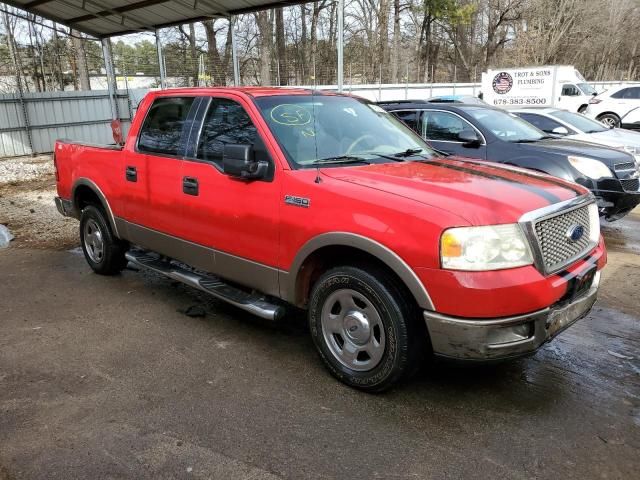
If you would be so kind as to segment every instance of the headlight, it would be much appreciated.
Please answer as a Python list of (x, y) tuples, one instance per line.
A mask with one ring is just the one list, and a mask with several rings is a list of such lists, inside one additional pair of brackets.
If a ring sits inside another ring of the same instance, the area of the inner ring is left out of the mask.
[(568, 156), (568, 159), (571, 165), (583, 174), (592, 179), (598, 179), (604, 177), (612, 177), (611, 170), (603, 163), (599, 161), (584, 157), (574, 156)]
[(441, 235), (440, 250), (442, 267), (446, 269), (474, 271), (482, 271), (512, 268), (532, 264), (533, 260), (530, 248), (522, 230), (518, 224), (507, 224), (503, 225), (450, 228)]
[(640, 149), (634, 146), (623, 146), (622, 149), (627, 152), (635, 156), (640, 154)]

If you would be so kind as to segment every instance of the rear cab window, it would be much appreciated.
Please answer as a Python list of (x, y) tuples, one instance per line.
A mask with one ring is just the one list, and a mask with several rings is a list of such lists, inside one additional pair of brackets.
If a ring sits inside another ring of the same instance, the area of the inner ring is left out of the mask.
[(138, 151), (146, 153), (175, 156), (181, 155), (185, 147), (187, 119), (195, 98), (191, 97), (162, 97), (155, 100), (147, 113), (139, 134), (137, 146)]

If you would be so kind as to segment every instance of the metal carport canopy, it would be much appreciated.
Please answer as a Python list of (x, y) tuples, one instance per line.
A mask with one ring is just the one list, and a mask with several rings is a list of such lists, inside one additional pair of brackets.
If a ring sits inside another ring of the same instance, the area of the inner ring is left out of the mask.
[(136, 0), (132, 1), (108, 0), (3, 0), (3, 2), (44, 18), (51, 20), (100, 39), (108, 37), (146, 31), (152, 32), (160, 28), (218, 17), (226, 17), (254, 11), (303, 3), (303, 0), (155, 0)]

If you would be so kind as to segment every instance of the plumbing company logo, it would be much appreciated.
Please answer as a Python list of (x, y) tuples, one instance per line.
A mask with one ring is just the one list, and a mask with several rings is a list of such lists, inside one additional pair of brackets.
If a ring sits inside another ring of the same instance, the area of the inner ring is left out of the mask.
[(505, 72), (499, 72), (494, 78), (492, 84), (494, 91), (498, 94), (504, 94), (508, 93), (511, 89), (513, 85), (513, 78), (509, 73)]

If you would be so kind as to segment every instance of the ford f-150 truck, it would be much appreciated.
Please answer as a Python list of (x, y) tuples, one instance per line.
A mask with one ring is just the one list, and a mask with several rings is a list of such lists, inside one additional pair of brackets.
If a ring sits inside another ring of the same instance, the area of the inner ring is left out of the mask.
[(349, 385), (368, 391), (382, 391), (406, 376), (426, 353), (457, 360), (488, 361), (528, 355), (590, 311), (595, 301), (606, 253), (599, 228), (598, 211), (593, 195), (579, 185), (526, 170), (442, 156), (430, 149), (423, 139), (377, 105), (352, 97), (305, 89), (245, 88), (180, 89), (152, 92), (142, 100), (124, 145), (103, 147), (66, 141), (56, 142), (57, 207), (62, 214), (80, 219), (80, 240), (88, 264), (97, 274), (117, 274), (130, 262), (192, 286), (266, 319), (279, 319), (289, 304), (307, 310), (310, 331), (320, 356), (332, 374)]

